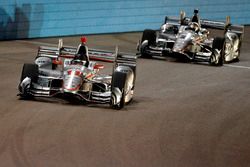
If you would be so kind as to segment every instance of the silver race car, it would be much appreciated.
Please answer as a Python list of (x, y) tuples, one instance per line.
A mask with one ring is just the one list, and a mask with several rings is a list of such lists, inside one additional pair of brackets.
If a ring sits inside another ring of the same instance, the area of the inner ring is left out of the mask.
[[(73, 99), (82, 102), (109, 104), (112, 108), (119, 109), (123, 108), (125, 104), (132, 100), (134, 92), (136, 75), (136, 56), (118, 54), (118, 47), (113, 55), (111, 52), (88, 49), (86, 45), (86, 38), (82, 38), (82, 42), (77, 48), (63, 47), (62, 40), (59, 40), (58, 48), (56, 47), (40, 47), (34, 64), (24, 64), (18, 89), (19, 89), (19, 96), (24, 99), (29, 99), (35, 97), (64, 97), (67, 99)], [(90, 61), (90, 59), (104, 60), (113, 62), (113, 66), (112, 75), (108, 75), (100, 74), (99, 72), (104, 66), (94, 61)]]
[[(212, 65), (221, 66), (224, 62), (228, 62), (239, 61), (240, 51), (244, 30), (244, 26), (238, 25), (232, 25), (230, 22), (230, 17), (227, 17), (226, 21), (224, 22), (207, 20), (203, 19), (199, 19), (198, 10), (194, 9), (194, 14), (192, 18), (185, 17), (185, 13), (181, 11), (180, 18), (174, 18), (166, 17), (165, 22), (161, 27), (160, 31), (150, 30), (144, 30), (141, 41), (139, 41), (137, 48), (142, 57), (147, 58), (154, 56), (165, 56), (183, 58), (187, 58), (188, 60), (202, 62), (208, 62)], [(217, 29), (225, 31), (220, 37), (210, 38), (208, 28), (213, 29)]]

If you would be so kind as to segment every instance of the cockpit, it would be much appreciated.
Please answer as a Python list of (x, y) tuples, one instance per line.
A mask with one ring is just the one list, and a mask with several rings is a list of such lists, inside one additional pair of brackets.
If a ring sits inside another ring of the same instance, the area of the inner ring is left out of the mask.
[(190, 22), (186, 28), (186, 30), (191, 30), (196, 32), (196, 33), (200, 31), (200, 25), (198, 23), (194, 22)]

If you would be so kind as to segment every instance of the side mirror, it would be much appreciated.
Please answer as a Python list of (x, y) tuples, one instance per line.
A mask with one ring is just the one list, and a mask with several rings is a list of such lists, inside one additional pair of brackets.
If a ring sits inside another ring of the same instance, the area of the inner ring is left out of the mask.
[(96, 64), (94, 67), (94, 69), (103, 69), (104, 67), (104, 65), (100, 64)]

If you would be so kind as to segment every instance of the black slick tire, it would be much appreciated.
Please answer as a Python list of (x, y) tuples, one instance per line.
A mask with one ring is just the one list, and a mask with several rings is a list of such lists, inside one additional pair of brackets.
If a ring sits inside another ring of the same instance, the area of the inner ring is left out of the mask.
[(113, 73), (112, 80), (112, 86), (111, 84), (112, 94), (113, 92), (113, 88), (117, 87), (118, 88), (122, 91), (122, 96), (120, 100), (120, 103), (118, 104), (113, 104), (112, 98), (111, 101), (111, 107), (115, 109), (119, 110), (123, 108), (125, 104), (125, 91), (127, 79), (127, 74), (122, 72), (116, 71)]
[[(214, 39), (212, 47), (213, 50), (218, 49), (220, 52), (220, 54), (218, 62), (215, 61), (215, 62), (210, 61), (210, 64), (216, 66), (223, 66), (224, 62), (224, 56), (225, 52), (224, 54), (225, 44), (225, 38), (218, 37), (214, 38)], [(214, 54), (211, 56), (215, 56)]]
[[(29, 77), (31, 80), (31, 82), (37, 82), (38, 78), (38, 65), (34, 64), (24, 64), (23, 67), (20, 80), (20, 84), (26, 77)], [(20, 94), (21, 98), (26, 99), (30, 99), (32, 96), (26, 92), (24, 94)], [(21, 93), (20, 89), (21, 89), (19, 85), (19, 90)]]
[(141, 41), (143, 44), (143, 41), (148, 40), (148, 46), (147, 46), (143, 48), (142, 47), (141, 53), (141, 57), (145, 58), (149, 58), (153, 57), (145, 52), (147, 51), (145, 51), (148, 47), (149, 46), (154, 44), (156, 40), (156, 32), (153, 30), (147, 29), (143, 31), (143, 33)]

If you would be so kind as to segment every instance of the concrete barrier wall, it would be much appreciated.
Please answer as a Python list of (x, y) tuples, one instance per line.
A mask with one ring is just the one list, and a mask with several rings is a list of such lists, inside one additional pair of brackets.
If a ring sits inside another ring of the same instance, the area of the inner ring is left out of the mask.
[(165, 16), (178, 16), (181, 10), (186, 11), (187, 15), (192, 15), (193, 9), (197, 7), (200, 11), (200, 17), (203, 18), (219, 20), (225, 20), (226, 15), (230, 15), (233, 23), (240, 24), (250, 24), (250, 0), (211, 0), (207, 1), (189, 0), (122, 0), (17, 0), (0, 0), (0, 39), (11, 39), (30, 38), (56, 36), (62, 36), (84, 34), (109, 33), (117, 32), (140, 31), (146, 28), (150, 28), (155, 29), (159, 28), (163, 21)]

